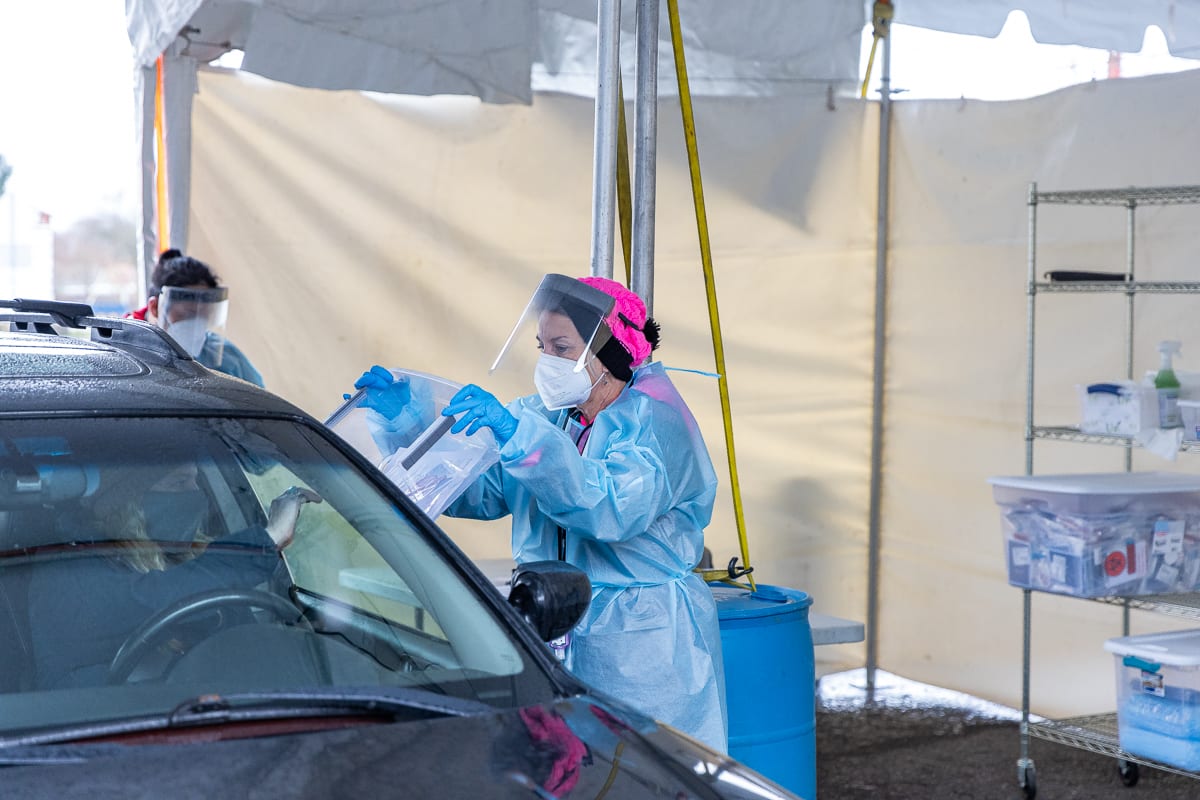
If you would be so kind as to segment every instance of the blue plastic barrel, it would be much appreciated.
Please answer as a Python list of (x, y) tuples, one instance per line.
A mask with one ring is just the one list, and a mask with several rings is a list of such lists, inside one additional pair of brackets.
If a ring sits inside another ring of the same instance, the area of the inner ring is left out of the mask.
[(807, 800), (816, 798), (815, 685), (814, 649), (808, 615), (812, 600), (806, 592), (758, 584), (756, 591), (713, 583), (712, 588), (718, 611), (722, 645), (729, 721), (729, 755)]

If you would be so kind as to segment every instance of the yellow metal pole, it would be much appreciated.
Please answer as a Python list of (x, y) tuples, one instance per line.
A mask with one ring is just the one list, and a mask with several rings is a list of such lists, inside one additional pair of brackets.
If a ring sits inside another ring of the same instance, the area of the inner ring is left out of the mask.
[(632, 231), (632, 197), (626, 121), (622, 85), (618, 79), (618, 130), (617, 153), (617, 193), (618, 213), (625, 270), (625, 286), (629, 288), (632, 284), (631, 263)]
[[(735, 517), (741, 554), (745, 568), (751, 567), (737, 470), (728, 387), (706, 215), (691, 99), (688, 84), (684, 51), (678, 12), (678, 0), (667, 0), (668, 10), (684, 132), (690, 171), (692, 188), (714, 351), (725, 436)], [(754, 575), (746, 574), (751, 586), (755, 587)]]
[(890, 0), (878, 0), (873, 7), (873, 39), (863, 81), (861, 85), (860, 97), (866, 99), (877, 47), (881, 39), (886, 38), (890, 28), (891, 21), (894, 15), (894, 9)]

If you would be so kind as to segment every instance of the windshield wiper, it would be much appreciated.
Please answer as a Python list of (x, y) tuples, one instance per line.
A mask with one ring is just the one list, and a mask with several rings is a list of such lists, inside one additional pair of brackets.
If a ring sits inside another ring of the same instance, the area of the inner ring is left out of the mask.
[(256, 721), (293, 719), (309, 717), (352, 716), (382, 717), (389, 720), (426, 718), (441, 716), (473, 716), (495, 711), (494, 707), (478, 701), (444, 695), (423, 689), (408, 687), (322, 689), (199, 695), (185, 701), (166, 713), (79, 724), (0, 737), (0, 765), (14, 763), (6, 759), (3, 749), (148, 733), (158, 731)]
[(483, 702), (450, 696), (422, 688), (408, 687), (331, 689), (323, 687), (307, 690), (247, 692), (224, 695), (203, 695), (181, 703), (169, 715), (173, 724), (186, 724), (195, 719), (207, 719), (212, 715), (226, 715), (232, 718), (247, 713), (254, 719), (262, 719), (264, 713), (274, 712), (283, 717), (314, 711), (361, 712), (395, 716), (402, 712), (421, 711), (437, 716), (471, 716), (494, 711), (493, 707)]

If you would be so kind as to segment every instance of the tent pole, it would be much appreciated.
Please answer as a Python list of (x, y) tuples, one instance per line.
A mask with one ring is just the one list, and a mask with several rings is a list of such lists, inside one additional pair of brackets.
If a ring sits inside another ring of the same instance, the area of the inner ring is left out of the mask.
[(883, 430), (885, 374), (887, 279), (889, 197), (891, 92), (890, 87), (890, 36), (884, 36), (880, 77), (879, 138), (876, 255), (875, 310), (869, 509), (868, 568), (868, 601), (866, 631), (866, 679), (868, 700), (873, 699), (878, 662), (880, 530), (881, 507)]
[(159, 57), (157, 67), (139, 68), (135, 75), (135, 90), (141, 194), (141, 218), (139, 223), (138, 270), (138, 304), (145, 300), (150, 274), (161, 251), (173, 247), (186, 251), (187, 246), (190, 198), (192, 105), (197, 88), (198, 60), (179, 54), (180, 44), (176, 41)]
[(156, 87), (155, 69), (151, 67), (136, 67), (134, 76), (136, 127), (136, 143), (138, 155), (140, 198), (140, 216), (138, 226), (138, 244), (137, 253), (138, 263), (136, 307), (140, 307), (146, 300), (148, 279), (158, 254), (155, 224), (155, 160), (154, 127)]
[(633, 215), (631, 289), (643, 299), (649, 315), (653, 316), (653, 302), (656, 189), (657, 91), (657, 74), (660, 0), (637, 0), (636, 44), (637, 48), (636, 73)]
[(599, 0), (597, 16), (598, 24), (597, 49), (597, 86), (595, 102), (594, 164), (593, 173), (591, 275), (610, 278), (613, 274), (614, 232), (616, 188), (616, 156), (618, 113), (618, 89), (620, 80), (619, 57), (621, 0)]
[(188, 252), (192, 147), (192, 119), (193, 103), (197, 90), (198, 62), (195, 58), (178, 53), (187, 43), (176, 40), (163, 55), (163, 99), (165, 134), (165, 158), (167, 178), (167, 206), (168, 216), (165, 221), (168, 234), (168, 242), (159, 242), (160, 248), (172, 247)]

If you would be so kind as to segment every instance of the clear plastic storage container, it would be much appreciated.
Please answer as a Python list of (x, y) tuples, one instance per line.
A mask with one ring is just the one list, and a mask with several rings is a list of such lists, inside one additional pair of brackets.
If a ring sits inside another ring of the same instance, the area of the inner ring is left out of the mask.
[(1015, 586), (1083, 597), (1144, 595), (1194, 591), (1200, 584), (1200, 476), (1162, 472), (1105, 473), (999, 477), (990, 478), (995, 501), (1001, 509), (1009, 583)]
[(1116, 667), (1118, 734), (1121, 748), (1132, 754), (1192, 771), (1200, 771), (1200, 629), (1115, 638), (1105, 642), (1105, 649), (1114, 654)]
[(391, 419), (364, 405), (365, 391), (356, 392), (327, 419), (326, 425), (378, 467), (428, 516), (436, 518), (483, 472), (499, 459), (498, 448), (490, 430), (483, 428), (469, 436), (464, 433), (451, 434), (449, 430), (456, 420), (440, 414), (462, 385), (433, 375), (394, 367), (391, 372), (396, 381), (408, 381), (410, 397), (402, 412)]
[(1180, 399), (1178, 403), (1183, 429), (1183, 440), (1188, 441), (1200, 440), (1200, 400)]

